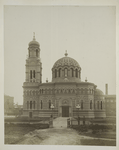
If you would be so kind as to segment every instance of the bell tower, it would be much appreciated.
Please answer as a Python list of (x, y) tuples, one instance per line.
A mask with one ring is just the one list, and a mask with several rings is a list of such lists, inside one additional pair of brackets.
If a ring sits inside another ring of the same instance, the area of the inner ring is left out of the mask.
[(34, 32), (33, 39), (29, 44), (28, 51), (28, 56), (26, 60), (26, 66), (25, 64), (26, 68), (26, 77), (25, 82), (33, 82), (42, 83), (42, 65), (40, 57), (40, 44), (36, 41), (35, 37), (35, 33)]

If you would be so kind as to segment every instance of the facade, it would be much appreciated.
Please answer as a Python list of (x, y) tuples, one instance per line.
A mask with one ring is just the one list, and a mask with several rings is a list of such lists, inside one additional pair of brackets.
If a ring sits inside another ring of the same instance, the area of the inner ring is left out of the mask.
[[(52, 115), (51, 114), (56, 117), (75, 117), (78, 115), (81, 117), (91, 118), (106, 117), (105, 112), (105, 96), (101, 90), (97, 89), (97, 86), (93, 83), (87, 82), (87, 80), (84, 81), (86, 82), (81, 81), (81, 68), (78, 62), (72, 58), (68, 56), (67, 52), (66, 52), (64, 57), (57, 60), (54, 64), (52, 68), (52, 81), (50, 82), (49, 83), (46, 79), (46, 83), (42, 83), (42, 64), (40, 58), (40, 45), (35, 39), (33, 36), (33, 40), (29, 43), (28, 52), (28, 57), (26, 60), (26, 79), (24, 83), (23, 84), (23, 116), (30, 117), (49, 117)], [(80, 108), (75, 107), (80, 105)], [(50, 106), (54, 106), (54, 108), (52, 107)]]
[(9, 95), (4, 95), (4, 113), (5, 115), (9, 115), (14, 113), (14, 97), (8, 96)]

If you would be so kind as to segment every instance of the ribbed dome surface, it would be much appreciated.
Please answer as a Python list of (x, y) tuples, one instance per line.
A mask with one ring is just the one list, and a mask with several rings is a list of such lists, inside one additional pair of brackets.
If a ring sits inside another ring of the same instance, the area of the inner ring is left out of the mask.
[(100, 89), (96, 89), (95, 94), (96, 95), (104, 95), (104, 94)]
[(62, 58), (58, 60), (57, 60), (53, 66), (53, 68), (58, 67), (59, 67), (62, 66), (60, 67), (67, 66), (71, 66), (80, 68), (80, 66), (77, 61), (72, 58), (68, 57), (64, 57)]

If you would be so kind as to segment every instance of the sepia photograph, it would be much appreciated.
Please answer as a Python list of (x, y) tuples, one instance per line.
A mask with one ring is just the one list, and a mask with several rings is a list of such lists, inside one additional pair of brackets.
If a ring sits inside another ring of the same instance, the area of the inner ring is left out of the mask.
[(4, 5), (4, 54), (4, 145), (54, 145), (77, 146), (80, 148), (80, 146), (100, 146), (116, 148), (117, 136), (117, 116), (116, 73), (116, 6), (94, 6), (66, 5)]

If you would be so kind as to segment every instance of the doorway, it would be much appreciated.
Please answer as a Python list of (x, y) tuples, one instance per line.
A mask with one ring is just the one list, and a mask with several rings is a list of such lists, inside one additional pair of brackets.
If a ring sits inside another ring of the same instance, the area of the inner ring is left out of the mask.
[(69, 106), (62, 106), (62, 117), (69, 117)]
[(32, 118), (32, 112), (29, 112), (29, 117)]

